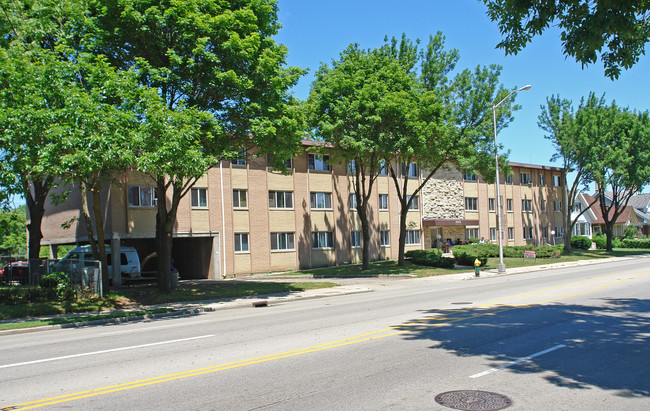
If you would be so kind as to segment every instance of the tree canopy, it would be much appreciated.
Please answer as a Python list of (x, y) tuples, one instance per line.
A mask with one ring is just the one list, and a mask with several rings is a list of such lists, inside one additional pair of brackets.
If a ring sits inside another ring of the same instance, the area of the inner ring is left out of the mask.
[(496, 21), (504, 38), (497, 47), (504, 49), (507, 54), (517, 54), (536, 36), (540, 35), (553, 24), (557, 24), (561, 32), (561, 39), (564, 54), (572, 57), (584, 66), (595, 63), (600, 55), (606, 76), (612, 79), (618, 78), (622, 69), (630, 69), (645, 53), (645, 46), (650, 38), (650, 0), (547, 0), (526, 1), (512, 0), (483, 0), (488, 8), (488, 15), (492, 21)]

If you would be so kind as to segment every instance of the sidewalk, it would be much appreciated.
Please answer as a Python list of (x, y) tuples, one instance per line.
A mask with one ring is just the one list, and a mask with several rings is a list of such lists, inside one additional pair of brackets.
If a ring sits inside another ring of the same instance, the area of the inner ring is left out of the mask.
[[(343, 278), (341, 282), (354, 282), (350, 284), (345, 284), (331, 288), (312, 289), (288, 294), (236, 298), (228, 300), (211, 300), (171, 303), (141, 307), (131, 310), (109, 311), (86, 313), (64, 314), (48, 316), (30, 317), (29, 320), (42, 320), (56, 318), (73, 318), (99, 314), (124, 313), (136, 311), (153, 310), (159, 308), (171, 309), (172, 311), (165, 313), (149, 314), (78, 322), (74, 323), (0, 331), (0, 336), (8, 334), (30, 332), (58, 328), (66, 328), (143, 320), (196, 314), (205, 312), (246, 307), (262, 307), (287, 302), (360, 293), (371, 292), (381, 284), (380, 280), (401, 281), (409, 281), (404, 277), (399, 278), (381, 277), (371, 279), (365, 278), (352, 281)], [(475, 277), (474, 271), (423, 278), (429, 281), (452, 280), (452, 281), (477, 280), (494, 277), (555, 269), (598, 264), (626, 260), (633, 257), (609, 257), (611, 258), (585, 260), (512, 268), (507, 269), (505, 274), (500, 274), (494, 269), (481, 271), (479, 277)], [(1, 320), (0, 324), (24, 322), (26, 318)], [(256, 276), (258, 280), (265, 276)]]

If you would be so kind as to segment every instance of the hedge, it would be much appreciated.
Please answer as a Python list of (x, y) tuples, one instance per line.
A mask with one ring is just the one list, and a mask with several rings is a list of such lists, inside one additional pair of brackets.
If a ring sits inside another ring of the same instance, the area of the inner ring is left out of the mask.
[(642, 249), (650, 249), (650, 239), (646, 238), (644, 239), (624, 239), (621, 241), (621, 245), (623, 248)]
[(436, 249), (431, 249), (429, 250), (411, 250), (405, 253), (405, 257), (410, 258), (414, 264), (429, 266), (440, 268), (453, 268), (455, 264), (455, 260), (451, 258), (439, 256)]
[(590, 238), (582, 236), (572, 236), (571, 239), (571, 247), (575, 249), (579, 249), (588, 250), (590, 247), (591, 249), (592, 241)]
[[(452, 251), (456, 260), (459, 265), (472, 265), (477, 257), (482, 263), (482, 265), (486, 263), (488, 257), (499, 257), (499, 248), (497, 244), (474, 244), (472, 245), (460, 245), (452, 247)], [(537, 247), (528, 245), (526, 246), (509, 246), (503, 247), (503, 256), (509, 258), (523, 258), (525, 250), (535, 250), (537, 258), (552, 258), (559, 257), (563, 250), (563, 245), (549, 246), (543, 246)]]

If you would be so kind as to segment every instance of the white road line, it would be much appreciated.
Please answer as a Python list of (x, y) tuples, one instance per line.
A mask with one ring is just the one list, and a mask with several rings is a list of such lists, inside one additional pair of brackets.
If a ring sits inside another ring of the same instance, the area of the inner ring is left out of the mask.
[(498, 367), (470, 376), (469, 378), (478, 378), (500, 370), (517, 364), (531, 359), (538, 356), (542, 355), (567, 346), (563, 344), (560, 344), (550, 348), (522, 358), (508, 363), (502, 366)]
[(201, 323), (211, 322), (214, 320), (201, 320), (199, 321), (182, 323), (180, 324), (173, 324), (158, 326), (145, 327), (134, 329), (115, 331), (98, 334), (98, 336), (102, 336), (120, 334), (147, 331), (157, 329), (169, 328), (187, 326), (192, 326)]
[(117, 348), (113, 349), (98, 351), (76, 354), (65, 356), (43, 359), (12, 364), (0, 365), (0, 369), (47, 362), (60, 360), (80, 357), (101, 354), (120, 351), (168, 344), (193, 340), (211, 337), (215, 335), (203, 335), (205, 336), (200, 336), (181, 339), (165, 341), (147, 344)]

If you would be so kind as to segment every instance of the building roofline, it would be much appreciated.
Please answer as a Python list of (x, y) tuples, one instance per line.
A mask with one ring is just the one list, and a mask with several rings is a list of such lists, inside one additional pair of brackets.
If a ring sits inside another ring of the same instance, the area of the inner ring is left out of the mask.
[(510, 167), (515, 167), (528, 168), (544, 170), (558, 171), (562, 172), (565, 171), (564, 168), (558, 167), (539, 165), (529, 164), (523, 163), (509, 162)]

